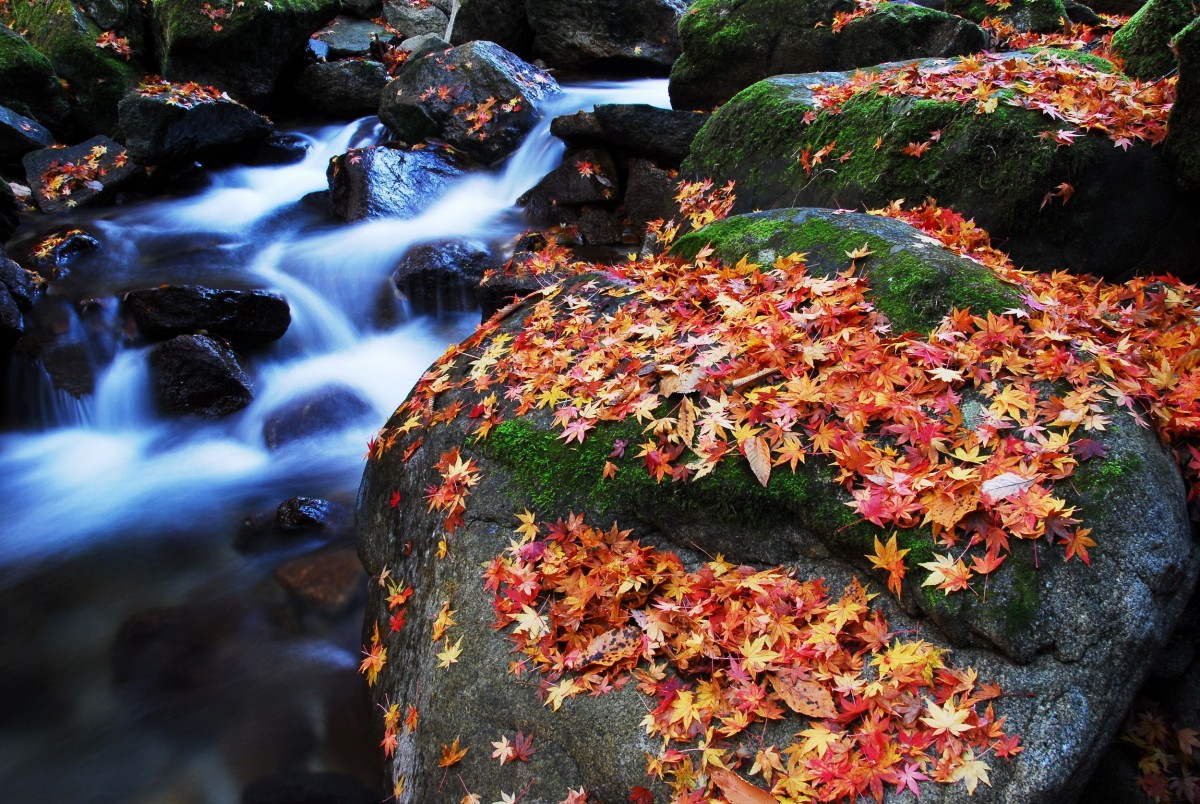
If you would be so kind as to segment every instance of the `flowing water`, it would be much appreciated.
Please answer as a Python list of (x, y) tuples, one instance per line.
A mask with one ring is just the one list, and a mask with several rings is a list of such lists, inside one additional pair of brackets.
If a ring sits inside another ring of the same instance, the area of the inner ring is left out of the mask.
[[(93, 392), (78, 398), (55, 388), (41, 365), (15, 359), (4, 387), (11, 424), (0, 437), (0, 800), (7, 802), (232, 802), (250, 781), (277, 771), (331, 771), (378, 784), (378, 749), (367, 727), (358, 669), (361, 608), (326, 618), (296, 611), (271, 575), (279, 564), (317, 546), (314, 540), (244, 556), (230, 546), (244, 518), (296, 495), (354, 502), (366, 442), (436, 355), (474, 329), (479, 313), (414, 316), (386, 288), (399, 257), (416, 243), (449, 237), (508, 238), (524, 228), (514, 201), (560, 160), (563, 146), (549, 134), (549, 118), (601, 103), (648, 103), (668, 107), (665, 80), (571, 86), (516, 154), (494, 171), (469, 174), (418, 217), (333, 226), (310, 194), (325, 189), (327, 161), (349, 148), (375, 143), (384, 135), (376, 119), (300, 132), (309, 145), (303, 163), (226, 170), (194, 195), (76, 215), (69, 221), (96, 236), (101, 248), (81, 256), (57, 291), (72, 302), (90, 297), (85, 319), (66, 301), (55, 331), (78, 334), (95, 378)], [(151, 402), (145, 346), (123, 346), (121, 338), (95, 336), (120, 328), (116, 295), (128, 289), (184, 282), (217, 287), (266, 287), (287, 296), (293, 323), (283, 339), (249, 358), (256, 398), (249, 407), (218, 422), (160, 417)], [(370, 405), (374, 415), (270, 451), (264, 444), (263, 425), (279, 407), (331, 384), (351, 389)], [(114, 650), (114, 639), (132, 616), (134, 624), (125, 650)]]

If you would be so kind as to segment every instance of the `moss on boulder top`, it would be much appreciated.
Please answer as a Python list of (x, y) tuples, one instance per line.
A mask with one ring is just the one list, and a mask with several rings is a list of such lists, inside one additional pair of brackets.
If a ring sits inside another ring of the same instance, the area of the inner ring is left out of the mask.
[(1144, 80), (1155, 80), (1167, 75), (1176, 68), (1176, 59), (1172, 47), (1172, 40), (1180, 31), (1197, 17), (1196, 6), (1186, 0), (1149, 0), (1112, 36), (1111, 51), (1123, 59), (1125, 72), (1129, 75)]
[(1180, 74), (1177, 90), (1177, 99), (1171, 111), (1166, 149), (1175, 171), (1177, 181), (1188, 191), (1200, 190), (1200, 18), (1192, 22), (1175, 37), (1175, 48), (1178, 54)]
[(67, 97), (49, 60), (21, 36), (6, 26), (0, 25), (0, 104), (24, 116), (31, 117), (52, 130), (57, 130), (66, 123), (69, 113)]
[(984, 0), (946, 0), (946, 11), (976, 22), (982, 22), (988, 18), (998, 18), (1018, 31), (1046, 33), (1061, 29), (1067, 18), (1067, 12), (1062, 0), (1012, 0), (1005, 9)]

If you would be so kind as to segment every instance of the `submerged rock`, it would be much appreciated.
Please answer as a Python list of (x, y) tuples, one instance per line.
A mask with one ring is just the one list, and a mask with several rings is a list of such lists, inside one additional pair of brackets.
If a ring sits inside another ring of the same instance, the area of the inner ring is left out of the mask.
[(366, 577), (354, 548), (340, 548), (320, 551), (293, 559), (280, 566), (274, 574), (278, 583), (302, 605), (327, 616), (337, 616), (346, 612), (360, 599), (365, 585)]
[(373, 408), (359, 393), (345, 385), (330, 384), (299, 396), (279, 406), (268, 415), (263, 426), (263, 438), (269, 450), (276, 450), (292, 442), (338, 431), (346, 427), (360, 422), (374, 413)]
[(253, 397), (252, 383), (235, 352), (226, 343), (205, 335), (179, 335), (154, 347), (148, 355), (152, 389), (159, 408), (169, 414), (190, 414), (212, 418), (224, 416), (243, 408), (251, 402)]

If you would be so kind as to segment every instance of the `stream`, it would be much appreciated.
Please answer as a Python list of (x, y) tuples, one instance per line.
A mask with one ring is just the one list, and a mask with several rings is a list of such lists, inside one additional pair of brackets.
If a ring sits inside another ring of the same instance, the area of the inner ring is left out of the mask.
[[(418, 217), (334, 225), (311, 194), (325, 189), (329, 158), (385, 139), (377, 118), (296, 131), (309, 146), (305, 160), (291, 165), (233, 168), (212, 174), (204, 190), (131, 206), (82, 211), (56, 222), (83, 227), (101, 246), (80, 256), (55, 292), (65, 297), (56, 326), (85, 342), (95, 390), (78, 398), (55, 388), (43, 366), (14, 358), (3, 387), (7, 417), (0, 441), (0, 795), (3, 802), (238, 802), (248, 784), (275, 773), (325, 772), (377, 792), (380, 753), (369, 726), (359, 674), (362, 602), (328, 617), (296, 609), (274, 577), (275, 568), (323, 544), (305, 537), (247, 553), (233, 549), (245, 519), (295, 496), (328, 499), (352, 510), (368, 440), (445, 346), (466, 337), (479, 321), (478, 311), (417, 315), (389, 290), (391, 270), (414, 244), (446, 238), (510, 239), (526, 227), (515, 200), (560, 162), (563, 145), (549, 133), (549, 119), (600, 103), (648, 103), (669, 108), (665, 79), (568, 85), (518, 151), (494, 171), (468, 174)], [(175, 419), (159, 416), (151, 399), (145, 346), (127, 347), (88, 333), (120, 330), (119, 293), (166, 283), (271, 289), (287, 297), (293, 321), (284, 338), (248, 357), (256, 397), (248, 407), (221, 420)], [(367, 403), (373, 415), (268, 450), (263, 427), (279, 408), (329, 386), (345, 386)], [(72, 312), (89, 298), (87, 318)]]

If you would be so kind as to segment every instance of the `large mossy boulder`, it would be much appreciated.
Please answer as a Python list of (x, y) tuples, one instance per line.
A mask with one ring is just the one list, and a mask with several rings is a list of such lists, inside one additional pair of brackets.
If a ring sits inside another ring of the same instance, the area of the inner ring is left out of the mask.
[[(816, 84), (839, 85), (854, 80), (849, 72), (774, 77), (751, 86), (717, 111), (696, 137), (684, 171), (693, 176), (736, 182), (737, 211), (805, 205), (855, 209), (880, 207), (898, 198), (913, 201), (930, 197), (975, 219), (1023, 267), (1038, 270), (1067, 269), (1117, 278), (1138, 270), (1194, 276), (1195, 227), (1185, 223), (1193, 212), (1175, 188), (1161, 149), (1140, 141), (1121, 149), (1104, 135), (1085, 135), (1061, 120), (996, 99), (988, 113), (981, 113), (975, 100), (947, 101), (867, 90), (852, 95), (838, 108), (824, 109), (810, 88)], [(912, 69), (927, 75), (956, 62), (931, 61)], [(1066, 204), (1055, 194), (1065, 182), (1073, 193)], [(1052, 53), (1014, 57), (1054, 62)], [(1075, 141), (1067, 146), (1054, 137), (1063, 131)], [(994, 59), (1015, 58), (1000, 53)]]
[(1175, 38), (1175, 48), (1178, 55), (1180, 75), (1177, 87), (1177, 97), (1170, 116), (1166, 149), (1174, 169), (1177, 182), (1187, 190), (1193, 192), (1200, 190), (1200, 18), (1185, 27)]
[(700, 0), (682, 17), (679, 29), (683, 52), (671, 69), (670, 92), (673, 107), (693, 109), (715, 107), (757, 81), (778, 74), (854, 69), (907, 58), (950, 56), (980, 51), (987, 45), (986, 35), (977, 25), (944, 12), (908, 4), (884, 4), (870, 14), (853, 19), (835, 33), (835, 14), (850, 14), (856, 9), (852, 0), (807, 0), (799, 3), (776, 0)]
[(560, 92), (558, 84), (547, 72), (527, 63), (493, 42), (475, 41), (444, 52), (430, 53), (419, 59), (407, 62), (395, 79), (384, 88), (378, 114), (384, 124), (402, 140), (415, 144), (428, 137), (438, 138), (490, 165), (513, 152), (541, 117), (544, 103)]
[(311, 34), (336, 15), (339, 7), (337, 0), (274, 0), (268, 3), (253, 2), (221, 8), (226, 12), (216, 17), (204, 12), (210, 5), (200, 0), (153, 0), (154, 30), (161, 56), (163, 77), (169, 80), (190, 81), (217, 86), (242, 102), (256, 108), (268, 106), (289, 63), (301, 54)]
[(21, 36), (6, 26), (0, 24), (0, 103), (21, 115), (30, 117), (55, 131), (67, 122), (70, 110), (65, 92), (49, 60)]
[(985, 0), (946, 0), (945, 10), (952, 14), (980, 23), (989, 18), (997, 19), (1021, 32), (1049, 33), (1061, 29), (1070, 22), (1063, 0), (1012, 0), (1005, 9), (994, 3), (990, 4)]
[[(918, 365), (954, 338), (927, 337), (939, 314), (965, 303), (983, 320), (1020, 321), (1023, 290), (898, 223), (854, 213), (793, 209), (721, 222), (679, 243), (679, 251), (700, 253), (709, 242), (729, 263), (695, 262), (641, 273), (628, 266), (568, 279), (492, 320), (430, 369), (373, 444), (359, 499), (360, 554), (368, 572), (382, 580), (369, 588), (364, 651), (385, 748), (387, 781), (412, 801), (453, 802), (472, 792), (493, 800), (516, 789), (536, 801), (558, 801), (580, 787), (603, 802), (667, 793), (646, 775), (646, 761), (671, 747), (692, 760), (692, 791), (706, 790), (697, 744), (746, 760), (737, 772), (761, 786), (749, 763), (768, 743), (802, 764), (826, 753), (805, 737), (856, 726), (850, 712), (835, 727), (813, 702), (777, 712), (780, 722), (739, 735), (727, 721), (728, 739), (699, 725), (682, 744), (647, 737), (645, 726), (679, 701), (680, 717), (705, 694), (707, 673), (731, 660), (723, 653), (687, 670), (659, 651), (634, 684), (627, 675), (590, 696), (563, 693), (615, 661), (631, 662), (654, 641), (656, 616), (701, 604), (681, 590), (631, 585), (618, 605), (638, 609), (623, 628), (585, 645), (558, 665), (512, 654), (510, 638), (543, 634), (546, 599), (521, 597), (522, 578), (577, 596), (585, 622), (597, 590), (565, 570), (556, 580), (531, 570), (568, 543), (579, 524), (565, 519), (573, 511), (597, 528), (628, 527), (643, 544), (673, 551), (700, 580), (715, 574), (767, 582), (754, 571), (781, 564), (799, 580), (823, 577), (834, 591), (872, 571), (865, 554), (893, 534), (911, 554), (899, 601), (894, 592), (878, 597), (894, 632), (913, 634), (1007, 692), (993, 703), (1005, 731), (1019, 735), (1025, 751), (1008, 761), (988, 753), (989, 786), (970, 784), (977, 801), (1059, 802), (1078, 794), (1193, 591), (1198, 565), (1178, 469), (1154, 433), (1110, 406), (1108, 429), (1090, 433), (1093, 457), (1050, 490), (1075, 508), (1094, 539), (1089, 566), (1023, 539), (989, 580), (987, 594), (945, 594), (926, 585), (917, 567), (944, 552), (920, 521), (899, 531), (871, 524), (852, 510), (862, 499), (837, 483), (848, 469), (817, 453), (791, 465), (781, 459), (765, 480), (717, 420), (733, 405), (765, 426), (823, 430), (834, 414), (808, 407), (828, 358), (812, 352), (817, 332), (838, 342), (839, 290), (861, 278), (870, 331), (912, 329), (910, 356)], [(658, 461), (692, 467), (713, 444), (729, 438), (729, 452), (710, 473), (685, 479), (648, 475)], [(490, 753), (520, 732), (535, 735), (533, 758), (500, 770)], [(988, 401), (967, 384), (953, 413), (967, 429), (986, 426)], [(573, 434), (563, 429), (582, 403), (628, 413)], [(676, 313), (744, 331), (746, 341), (673, 325)], [(966, 801), (962, 787), (922, 783), (922, 801)], [(535, 538), (512, 535), (526, 509), (532, 520), (561, 523)], [(627, 572), (654, 557), (632, 552), (604, 559), (612, 572)], [(512, 370), (527, 378), (545, 371), (546, 384), (523, 401)], [(871, 420), (882, 397), (864, 388), (857, 414)], [(884, 437), (897, 460), (922, 448)], [(798, 394), (785, 421), (772, 418), (786, 392)], [(750, 670), (763, 695), (782, 684)], [(449, 791), (439, 762), (452, 768), (462, 785)], [(499, 613), (514, 605), (522, 624), (497, 632), (510, 618)], [(717, 785), (751, 800), (744, 788), (724, 777)], [(597, 542), (628, 546), (615, 529)], [(808, 251), (805, 271), (785, 251)], [(733, 263), (746, 250), (762, 267)], [(784, 294), (772, 304), (749, 288)], [(879, 360), (906, 347), (880, 345)], [(805, 662), (788, 670), (811, 679)], [(713, 618), (709, 635), (727, 626)], [(602, 321), (607, 338), (589, 328)], [(696, 272), (692, 282), (671, 271)]]
[(1149, 0), (1112, 37), (1112, 52), (1123, 60), (1124, 71), (1130, 76), (1145, 80), (1156, 80), (1166, 76), (1176, 69), (1176, 60), (1171, 41), (1184, 27), (1197, 18), (1196, 7), (1184, 0)]
[(529, 23), (535, 34), (533, 53), (555, 67), (572, 70), (589, 69), (617, 69), (665, 75), (680, 53), (678, 26), (680, 17), (689, 7), (687, 0), (532, 0), (526, 4)]
[(103, 31), (100, 26), (69, 0), (14, 0), (10, 5), (10, 13), (16, 27), (27, 32), (29, 42), (49, 59), (57, 76), (67, 82), (67, 91), (72, 103), (72, 123), (77, 130), (88, 133), (114, 133), (117, 123), (117, 104), (126, 92), (136, 85), (142, 74), (141, 66), (97, 45)]

